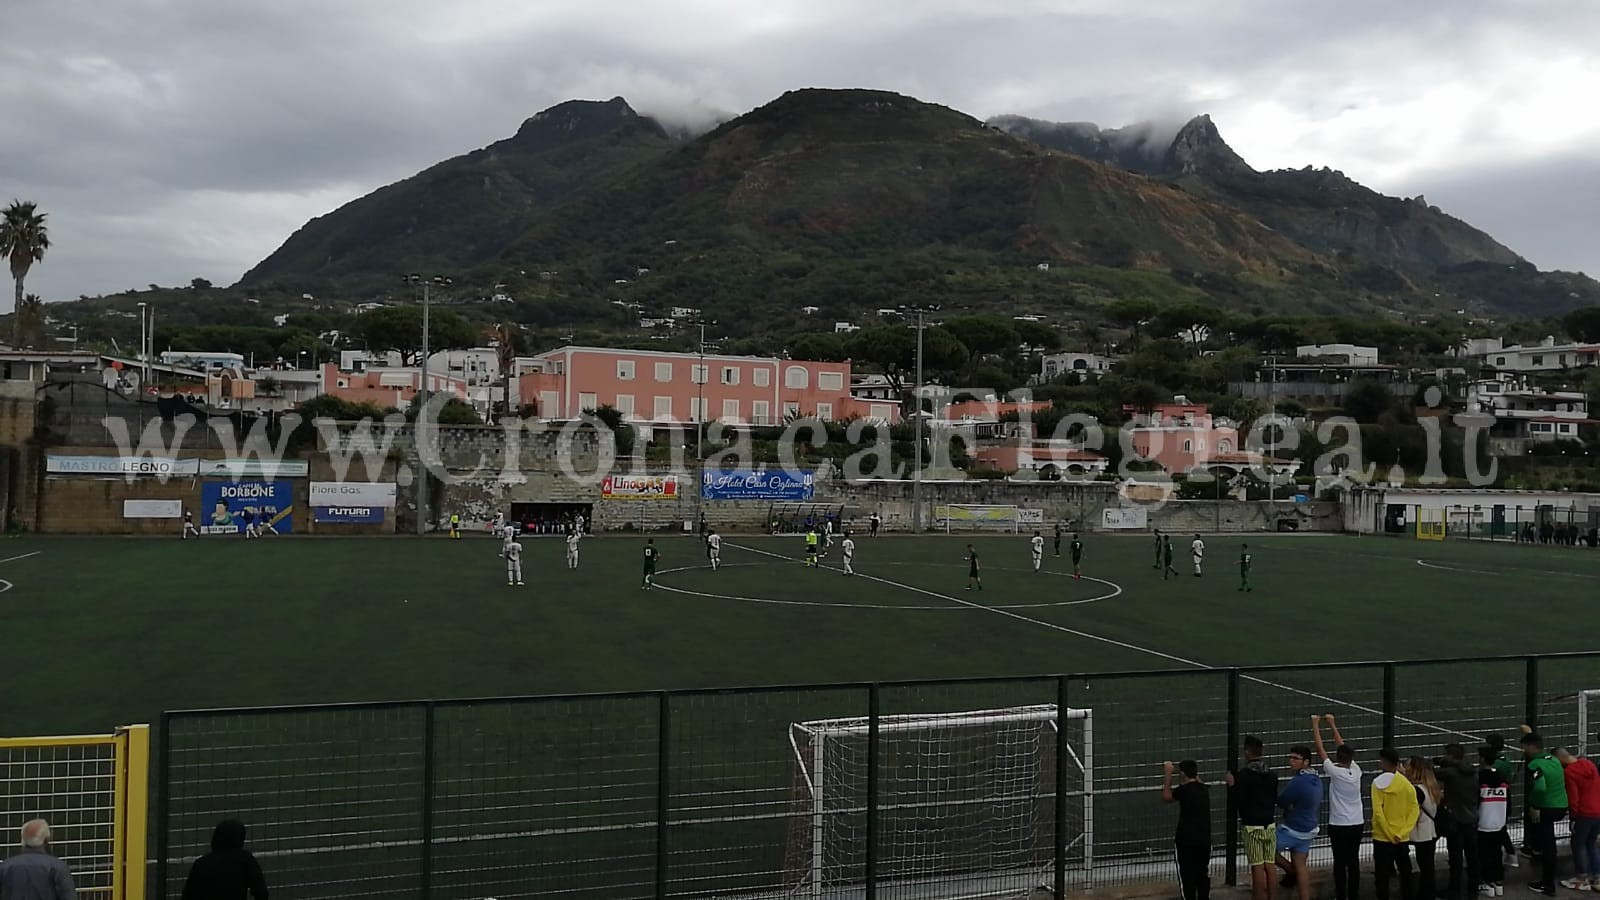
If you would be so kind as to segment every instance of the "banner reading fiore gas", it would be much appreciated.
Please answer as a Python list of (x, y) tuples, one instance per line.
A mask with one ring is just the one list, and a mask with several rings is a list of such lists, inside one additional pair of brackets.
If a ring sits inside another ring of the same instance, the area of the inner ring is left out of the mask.
[(293, 511), (293, 483), (286, 480), (266, 481), (209, 482), (203, 484), (201, 490), (201, 532), (209, 534), (239, 534), (250, 524), (265, 519), (280, 535), (292, 531)]
[(641, 500), (678, 499), (678, 484), (675, 476), (637, 475), (609, 475), (601, 480), (601, 498), (608, 500)]

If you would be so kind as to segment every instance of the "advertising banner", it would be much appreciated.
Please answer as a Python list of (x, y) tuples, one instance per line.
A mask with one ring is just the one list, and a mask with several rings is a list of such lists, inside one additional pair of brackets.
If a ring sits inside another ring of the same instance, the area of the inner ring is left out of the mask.
[(385, 511), (382, 507), (313, 507), (313, 521), (318, 523), (341, 524), (376, 524), (384, 521)]
[(934, 508), (935, 522), (955, 524), (970, 523), (1011, 524), (1020, 521), (1020, 510), (1015, 506), (945, 506), (941, 505)]
[(309, 504), (313, 507), (375, 507), (383, 509), (395, 509), (397, 491), (395, 483), (345, 482), (311, 482), (309, 486)]
[(1103, 510), (1102, 527), (1107, 530), (1143, 529), (1147, 527), (1148, 519), (1147, 510), (1140, 507), (1108, 507)]
[(264, 518), (281, 535), (292, 531), (293, 493), (293, 482), (278, 480), (271, 481), (209, 482), (201, 485), (201, 532), (207, 534), (238, 534), (251, 524)]
[(802, 501), (812, 499), (814, 488), (813, 474), (781, 470), (770, 471), (732, 470), (728, 471), (707, 471), (702, 474), (701, 497), (708, 500), (761, 500)]
[(1022, 525), (1042, 525), (1044, 520), (1042, 509), (1024, 508), (1018, 508), (1016, 516), (1016, 521)]
[(179, 500), (125, 500), (123, 504), (123, 519), (180, 519), (183, 512), (183, 502)]
[(678, 484), (675, 476), (668, 475), (664, 476), (648, 475), (639, 476), (623, 475), (611, 475), (604, 478), (601, 483), (601, 498), (608, 500), (643, 500), (678, 499)]
[(192, 476), (198, 473), (198, 460), (140, 456), (91, 456), (48, 454), (46, 460), (46, 474), (129, 476)]
[(202, 460), (198, 461), (198, 474), (203, 477), (209, 476), (216, 477), (270, 479), (289, 477), (307, 477), (309, 473), (309, 462), (305, 460), (276, 460), (251, 457)]

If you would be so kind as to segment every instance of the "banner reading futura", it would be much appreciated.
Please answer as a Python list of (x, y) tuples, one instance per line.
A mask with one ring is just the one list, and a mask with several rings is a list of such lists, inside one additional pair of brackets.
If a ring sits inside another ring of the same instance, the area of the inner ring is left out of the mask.
[(798, 501), (811, 500), (814, 492), (814, 479), (813, 474), (782, 470), (768, 471), (733, 470), (729, 471), (707, 471), (702, 474), (701, 497), (708, 500), (755, 500)]

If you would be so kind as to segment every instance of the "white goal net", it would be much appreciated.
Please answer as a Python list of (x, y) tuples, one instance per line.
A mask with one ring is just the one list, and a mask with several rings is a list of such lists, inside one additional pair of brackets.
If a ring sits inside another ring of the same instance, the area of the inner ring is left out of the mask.
[(998, 531), (1016, 533), (1026, 528), (1032, 529), (1041, 527), (1043, 522), (1043, 510), (1022, 508), (1014, 505), (979, 505), (950, 504), (935, 506), (932, 526), (936, 530), (942, 529), (948, 533), (962, 531)]
[(1578, 695), (1576, 753), (1580, 756), (1586, 755), (1591, 743), (1596, 739), (1595, 728), (1600, 725), (1600, 700), (1600, 689), (1581, 690)]
[[(1068, 709), (1062, 718), (1053, 704), (878, 718), (877, 871), (881, 884), (914, 886), (918, 896), (960, 898), (1018, 896), (1049, 880), (1055, 859), (1057, 754), (1066, 754), (1066, 831), (1060, 838), (1074, 867), (1092, 863), (1092, 715), (1088, 709)], [(813, 898), (859, 896), (867, 867), (869, 719), (862, 717), (801, 722), (789, 726), (797, 773), (788, 868), (792, 896)]]

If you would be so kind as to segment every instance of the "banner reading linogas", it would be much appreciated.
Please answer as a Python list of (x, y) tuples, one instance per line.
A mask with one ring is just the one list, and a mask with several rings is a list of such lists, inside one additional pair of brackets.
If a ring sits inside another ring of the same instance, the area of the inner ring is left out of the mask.
[(678, 499), (678, 484), (675, 476), (641, 475), (609, 475), (601, 480), (601, 498), (608, 500), (631, 500)]
[(232, 481), (203, 483), (201, 490), (201, 532), (208, 534), (239, 534), (250, 524), (265, 518), (280, 535), (292, 531), (293, 493), (293, 482), (285, 480), (269, 481)]
[(708, 500), (755, 500), (800, 501), (813, 499), (814, 479), (811, 473), (780, 470), (768, 471), (732, 470), (728, 471), (707, 471), (702, 474), (701, 497)]

